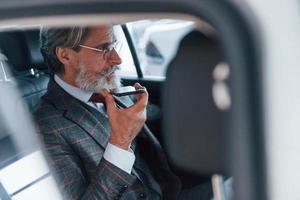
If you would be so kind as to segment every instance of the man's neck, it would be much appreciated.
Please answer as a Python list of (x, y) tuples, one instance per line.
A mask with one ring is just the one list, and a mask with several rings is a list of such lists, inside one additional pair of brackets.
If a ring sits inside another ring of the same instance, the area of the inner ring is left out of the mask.
[(56, 74), (59, 78), (70, 85), (74, 86), (75, 87), (79, 88), (78, 85), (77, 86), (75, 79), (76, 81), (76, 77), (69, 73), (64, 73), (62, 74)]
[(57, 75), (55, 75), (54, 78), (55, 82), (64, 90), (69, 94), (74, 97), (82, 101), (83, 102), (87, 103), (92, 95), (94, 93), (92, 92), (86, 91), (72, 85), (71, 85), (63, 80)]

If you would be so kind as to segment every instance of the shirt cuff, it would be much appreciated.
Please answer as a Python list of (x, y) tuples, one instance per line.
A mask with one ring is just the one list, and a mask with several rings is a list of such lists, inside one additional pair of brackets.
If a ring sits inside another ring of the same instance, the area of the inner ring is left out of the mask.
[(104, 152), (103, 156), (107, 161), (121, 169), (129, 174), (131, 174), (132, 168), (134, 164), (135, 160), (135, 156), (132, 150), (130, 148), (130, 151), (127, 151), (116, 146), (110, 143), (109, 142)]

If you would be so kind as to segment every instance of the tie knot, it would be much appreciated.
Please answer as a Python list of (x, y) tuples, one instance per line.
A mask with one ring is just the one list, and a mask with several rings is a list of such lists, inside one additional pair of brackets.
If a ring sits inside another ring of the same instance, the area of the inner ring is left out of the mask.
[(90, 102), (99, 103), (105, 103), (105, 99), (103, 95), (98, 93), (93, 93), (89, 100)]

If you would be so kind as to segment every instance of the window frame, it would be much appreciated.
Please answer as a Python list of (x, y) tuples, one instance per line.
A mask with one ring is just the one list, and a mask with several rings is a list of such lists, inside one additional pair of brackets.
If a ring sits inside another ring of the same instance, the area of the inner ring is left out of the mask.
[(126, 24), (122, 24), (121, 26), (128, 44), (132, 57), (137, 74), (137, 77), (141, 79), (143, 78), (143, 73), (141, 69), (140, 62), (138, 58), (136, 50), (133, 43), (131, 35)]

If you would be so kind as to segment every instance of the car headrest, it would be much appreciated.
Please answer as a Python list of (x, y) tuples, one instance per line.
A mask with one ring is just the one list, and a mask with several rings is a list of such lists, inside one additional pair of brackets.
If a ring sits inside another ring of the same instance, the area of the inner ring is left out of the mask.
[(29, 54), (31, 62), (35, 69), (46, 69), (47, 67), (45, 63), (44, 62), (43, 57), (40, 51), (39, 32), (39, 30), (26, 30), (28, 31), (24, 31), (24, 34), (27, 42), (30, 55)]
[(215, 67), (222, 59), (219, 44), (216, 39), (210, 38), (199, 32), (193, 31), (183, 38), (179, 46), (177, 54), (170, 64), (167, 71), (165, 84), (162, 92), (163, 102), (163, 139), (169, 158), (174, 165), (182, 169), (204, 175), (210, 175), (216, 173), (220, 173), (225, 174), (225, 159), (226, 161), (225, 148), (224, 114), (215, 106), (212, 94), (212, 87), (214, 82), (212, 74)]
[(15, 70), (25, 70), (31, 63), (30, 64), (29, 54), (26, 42), (23, 33), (20, 31), (14, 31), (10, 32), (1, 32), (0, 35), (0, 47), (1, 51), (8, 59), (10, 63), (11, 63)]
[(38, 69), (42, 69), (47, 68), (43, 61), (43, 58), (40, 52), (39, 43), (39, 30), (15, 30), (17, 31), (0, 32), (0, 48), (2, 53), (7, 56), (9, 62), (11, 63), (15, 70), (22, 71), (27, 70), (33, 68)]

